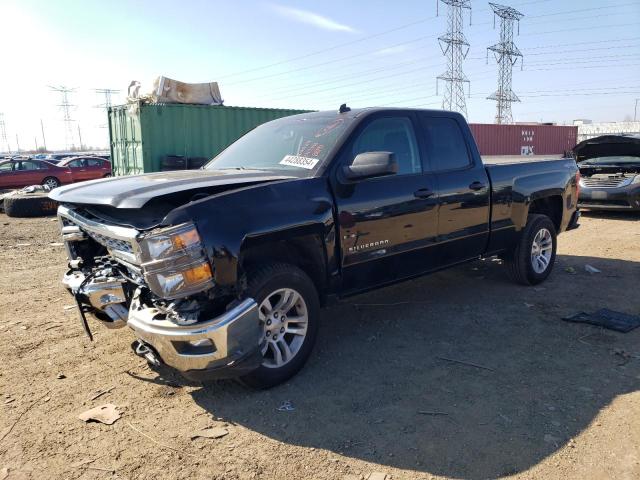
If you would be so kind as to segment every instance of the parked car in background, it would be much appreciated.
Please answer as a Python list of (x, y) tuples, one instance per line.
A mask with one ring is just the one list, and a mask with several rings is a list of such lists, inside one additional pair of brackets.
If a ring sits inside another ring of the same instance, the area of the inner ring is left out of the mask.
[(573, 150), (581, 175), (579, 201), (579, 207), (583, 209), (604, 210), (640, 211), (640, 135), (607, 135), (586, 140), (577, 145)]
[(20, 188), (25, 186), (39, 184), (48, 186), (52, 189), (64, 184), (72, 183), (73, 179), (70, 168), (60, 167), (46, 161), (30, 159), (13, 159), (0, 162), (0, 189), (13, 188)]
[(98, 179), (112, 176), (111, 175), (111, 163), (103, 158), (92, 156), (80, 156), (67, 158), (59, 162), (58, 166), (70, 169), (72, 174), (73, 182)]

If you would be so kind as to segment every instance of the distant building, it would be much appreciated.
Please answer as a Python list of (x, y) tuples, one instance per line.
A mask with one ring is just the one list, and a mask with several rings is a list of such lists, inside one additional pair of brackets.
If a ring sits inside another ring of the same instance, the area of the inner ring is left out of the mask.
[[(577, 124), (578, 128), (578, 142), (588, 139), (604, 135), (640, 134), (640, 121), (622, 122), (605, 122), (591, 123), (589, 120), (589, 123), (581, 124)], [(574, 126), (576, 121), (574, 120)]]
[(592, 124), (592, 120), (588, 119), (576, 119), (574, 120), (573, 121), (573, 125), (576, 126)]

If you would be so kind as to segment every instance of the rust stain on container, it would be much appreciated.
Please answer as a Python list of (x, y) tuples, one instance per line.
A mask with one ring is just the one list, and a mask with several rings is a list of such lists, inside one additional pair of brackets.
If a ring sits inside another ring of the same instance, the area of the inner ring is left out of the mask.
[(481, 155), (561, 155), (570, 151), (577, 144), (577, 126), (536, 125), (538, 124), (522, 125), (474, 124), (469, 124)]

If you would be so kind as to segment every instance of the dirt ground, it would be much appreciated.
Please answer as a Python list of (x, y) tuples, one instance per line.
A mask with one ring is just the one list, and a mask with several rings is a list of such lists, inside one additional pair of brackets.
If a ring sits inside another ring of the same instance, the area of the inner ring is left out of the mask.
[[(0, 219), (0, 479), (74, 479), (321, 479), (396, 478), (636, 479), (640, 477), (640, 329), (624, 334), (560, 320), (565, 315), (606, 307), (634, 314), (640, 313), (640, 216), (604, 214), (584, 215), (581, 228), (560, 236), (557, 266), (548, 281), (534, 289), (510, 284), (498, 262), (482, 261), (361, 296), (324, 311), (318, 344), (306, 368), (287, 384), (269, 391), (252, 391), (230, 381), (207, 386), (185, 384), (177, 377), (161, 377), (130, 351), (132, 336), (128, 330), (107, 330), (94, 324), (95, 342), (91, 343), (83, 335), (69, 296), (58, 283), (66, 264), (55, 219)], [(123, 416), (111, 426), (78, 420), (80, 412), (105, 403), (116, 404)], [(217, 439), (190, 438), (195, 431), (211, 426), (227, 428), (228, 435)], [(586, 263), (602, 271), (593, 275), (584, 270)], [(292, 409), (278, 409), (288, 400)]]

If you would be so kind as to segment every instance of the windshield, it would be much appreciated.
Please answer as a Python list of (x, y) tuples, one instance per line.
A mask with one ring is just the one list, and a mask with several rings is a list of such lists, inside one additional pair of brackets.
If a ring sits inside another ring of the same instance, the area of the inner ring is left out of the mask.
[(311, 176), (327, 159), (328, 155), (351, 121), (351, 117), (330, 113), (312, 113), (282, 118), (259, 126), (242, 137), (217, 156), (204, 167), (208, 169), (241, 169), (282, 170), (297, 176)]
[(634, 156), (608, 156), (606, 157), (596, 157), (581, 161), (579, 165), (619, 165), (636, 164), (640, 164), (640, 157)]

